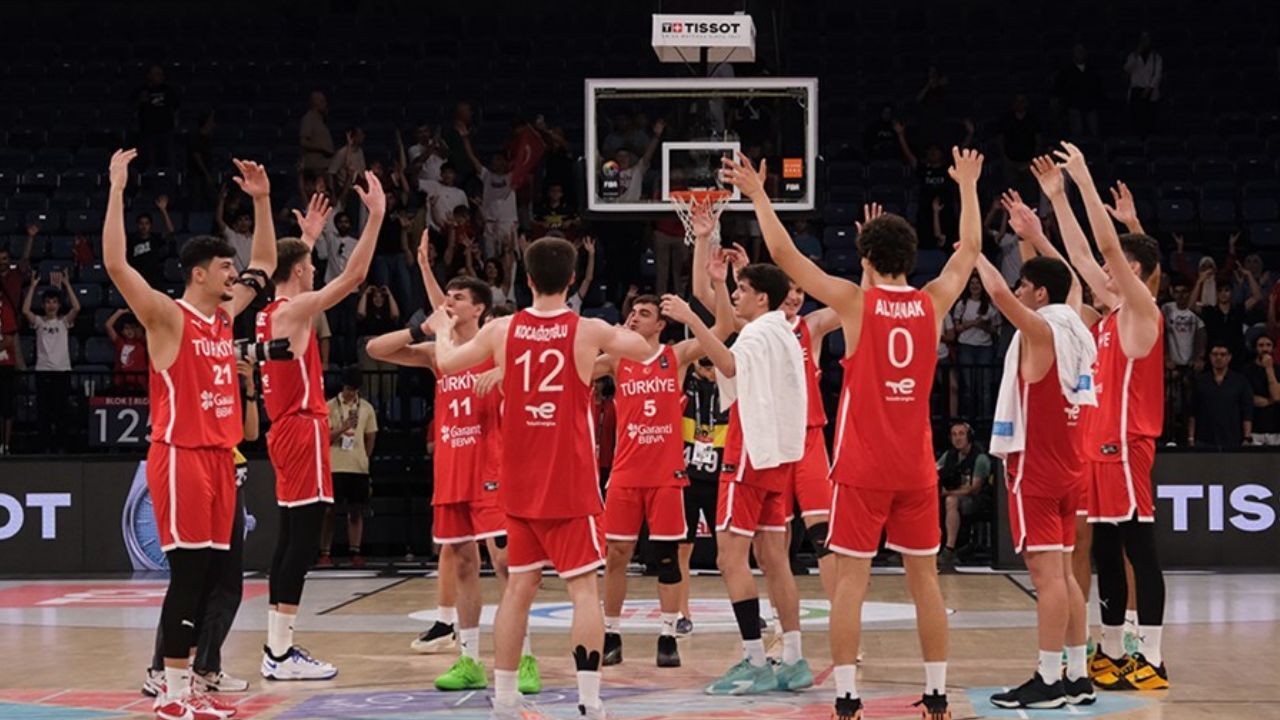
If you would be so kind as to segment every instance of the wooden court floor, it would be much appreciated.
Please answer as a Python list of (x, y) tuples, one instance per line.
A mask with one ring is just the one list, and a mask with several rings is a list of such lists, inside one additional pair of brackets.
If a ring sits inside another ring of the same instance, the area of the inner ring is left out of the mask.
[[(942, 585), (952, 616), (949, 691), (955, 718), (1111, 717), (1150, 720), (1280, 718), (1280, 577), (1257, 575), (1170, 575), (1165, 654), (1174, 687), (1166, 693), (1107, 693), (1093, 708), (1024, 712), (997, 710), (985, 701), (992, 690), (1022, 683), (1034, 668), (1034, 604), (1025, 576), (982, 573), (942, 576)], [(224, 647), (225, 670), (252, 681), (248, 694), (226, 696), (241, 706), (241, 717), (481, 720), (487, 717), (487, 692), (450, 694), (434, 692), (431, 680), (452, 662), (453, 655), (417, 656), (408, 644), (429, 622), (435, 606), (435, 581), (421, 575), (339, 572), (313, 576), (307, 587), (296, 640), (318, 657), (336, 663), (341, 673), (332, 682), (267, 684), (256, 676), (265, 630), (265, 582), (251, 579), (236, 625)], [(150, 702), (137, 692), (151, 652), (164, 579), (0, 580), (0, 719), (150, 718)], [(828, 611), (816, 577), (800, 577), (805, 653), (821, 684), (808, 692), (744, 698), (712, 698), (700, 689), (740, 657), (740, 648), (719, 577), (701, 576), (692, 579), (694, 634), (680, 643), (683, 668), (659, 670), (652, 664), (657, 613), (653, 578), (633, 577), (624, 622), (624, 664), (605, 670), (605, 698), (612, 717), (622, 720), (724, 720), (732, 718), (828, 718), (832, 688), (825, 622)], [(867, 718), (919, 717), (908, 705), (920, 696), (923, 675), (904, 578), (892, 573), (873, 576), (858, 686), (867, 702)], [(534, 650), (540, 657), (545, 689), (536, 702), (547, 716), (565, 719), (577, 716), (567, 629), (567, 599), (560, 581), (548, 577), (531, 622)], [(491, 671), (492, 637), (483, 629), (482, 656)], [(484, 580), (486, 603), (497, 602), (498, 586), (492, 578)]]

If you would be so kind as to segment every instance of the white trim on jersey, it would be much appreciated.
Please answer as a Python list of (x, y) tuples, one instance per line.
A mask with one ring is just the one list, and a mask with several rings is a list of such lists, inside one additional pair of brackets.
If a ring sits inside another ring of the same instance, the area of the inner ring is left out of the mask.
[(322, 501), (333, 501), (333, 497), (326, 497), (324, 490), (324, 476), (321, 452), (321, 444), (322, 436), (319, 418), (313, 418), (314, 462), (316, 469), (317, 493), (318, 498)]
[(844, 436), (848, 420), (848, 414), (849, 404), (851, 400), (851, 393), (846, 389), (841, 390), (841, 397), (839, 413), (834, 441), (834, 446), (828, 474), (828, 479), (830, 479), (839, 460), (841, 451), (844, 445)]
[(1134, 362), (1133, 358), (1126, 358), (1126, 365), (1121, 398), (1120, 431), (1119, 439), (1122, 463), (1129, 501), (1129, 508), (1126, 514), (1126, 520), (1136, 515), (1137, 511), (1135, 489), (1130, 465), (1128, 435), (1128, 418), (1129, 396)]
[(1065, 552), (1067, 551), (1061, 543), (1057, 544), (1032, 546), (1027, 546), (1025, 549), (1026, 552)]
[(311, 389), (305, 359), (305, 351), (302, 357), (297, 358), (298, 367), (302, 380), (304, 393), (300, 405), (301, 408), (305, 410), (308, 406)]
[(185, 308), (200, 319), (204, 320), (207, 324), (212, 325), (217, 321), (217, 313), (211, 316), (202, 313), (188, 302), (183, 299), (177, 299), (175, 302), (179, 305)]
[[(622, 535), (606, 533), (606, 540), (616, 542), (634, 542), (638, 541), (639, 537), (638, 535)], [(650, 539), (659, 539), (651, 536)]]
[(878, 285), (873, 286), (877, 289), (893, 292), (910, 292), (918, 289), (907, 285)]
[(827, 538), (824, 543), (831, 552), (845, 556), (863, 559), (873, 559), (877, 553), (874, 551), (869, 553), (856, 551), (837, 545), (832, 544), (831, 541), (836, 525), (836, 510), (839, 491), (841, 486), (838, 484), (833, 484), (832, 501)]
[(501, 537), (505, 537), (508, 532), (504, 529), (502, 530), (498, 530), (476, 534), (474, 539), (477, 541), (481, 541)]
[(165, 429), (163, 438), (166, 444), (172, 444), (172, 436), (176, 421), (176, 408), (175, 387), (168, 369), (164, 369), (159, 373), (164, 380), (167, 392), (169, 420), (168, 426)]
[(659, 358), (666, 350), (668, 346), (660, 344), (659, 349), (651, 356), (640, 363), (643, 366), (647, 366)]
[(566, 313), (570, 313), (573, 311), (567, 306), (559, 309), (546, 311), (538, 310), (532, 307), (523, 309), (523, 311), (535, 317), (546, 319), (558, 317)]
[(587, 516), (589, 527), (590, 537), (592, 545), (598, 557), (603, 560), (605, 554), (600, 544), (599, 535), (596, 525), (595, 516)]
[(178, 529), (178, 504), (176, 450), (176, 446), (168, 445), (168, 490), (170, 533), (175, 545), (179, 546), (183, 545)]
[(546, 567), (549, 561), (546, 558), (526, 565), (516, 566), (508, 566), (508, 573), (517, 573), (539, 571), (543, 568)]
[[(594, 424), (594, 406), (592, 402), (589, 402), (586, 407), (587, 423), (590, 441), (590, 447), (594, 449), (598, 447), (596, 440), (596, 432)], [(603, 508), (605, 501), (603, 492), (600, 487), (599, 466), (598, 457), (591, 463), (593, 473), (594, 485), (597, 490), (597, 496)]]
[(467, 542), (474, 541), (478, 539), (476, 536), (472, 535), (448, 538), (442, 538), (433, 534), (432, 537), (433, 542), (439, 544), (444, 545), (461, 544)]
[(910, 549), (894, 544), (886, 542), (885, 547), (905, 555), (918, 556), (922, 557), (927, 556), (936, 555), (940, 549), (940, 544), (934, 546), (930, 549), (923, 550), (915, 549)]

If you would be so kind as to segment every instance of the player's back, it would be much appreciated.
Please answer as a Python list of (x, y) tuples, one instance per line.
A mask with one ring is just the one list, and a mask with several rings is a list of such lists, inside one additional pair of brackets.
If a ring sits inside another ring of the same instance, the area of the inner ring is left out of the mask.
[(617, 415), (617, 444), (609, 482), (611, 487), (655, 487), (687, 484), (681, 430), (684, 397), (679, 384), (679, 369), (674, 350), (665, 344), (648, 362), (642, 363), (623, 358), (618, 360), (614, 402)]
[(1088, 459), (1098, 462), (1120, 461), (1123, 455), (1121, 445), (1139, 440), (1159, 437), (1163, 429), (1165, 389), (1164, 382), (1164, 331), (1162, 318), (1158, 319), (1157, 338), (1149, 354), (1142, 359), (1133, 359), (1126, 356), (1120, 344), (1117, 309), (1098, 321), (1096, 333), (1098, 350), (1095, 369), (1098, 406), (1085, 413), (1084, 432), (1084, 451)]
[(929, 402), (936, 365), (938, 329), (931, 297), (926, 292), (905, 286), (874, 286), (865, 292), (860, 336), (855, 351), (841, 361), (844, 371), (831, 479), (840, 484), (888, 490), (911, 490), (937, 484), (937, 475), (933, 452)]
[[(314, 330), (309, 328), (310, 337), (306, 349), (301, 355), (289, 360), (266, 360), (261, 366), (263, 400), (268, 417), (274, 421), (289, 415), (304, 415), (328, 419), (328, 409), (324, 396), (323, 376), (317, 341)], [(260, 343), (272, 340), (274, 317), (288, 299), (280, 298), (270, 303), (258, 314), (256, 322), (256, 338)]]
[(234, 448), (243, 437), (240, 400), (231, 317), (220, 307), (212, 318), (206, 316), (184, 301), (176, 301), (182, 312), (182, 334), (174, 364), (159, 372), (150, 366), (150, 404), (152, 419), (151, 441), (186, 448)]
[(503, 452), (499, 496), (504, 510), (511, 516), (526, 518), (571, 518), (599, 514), (602, 508), (595, 451), (595, 430), (592, 414), (591, 387), (578, 373), (575, 352), (580, 317), (566, 307), (561, 311), (543, 312), (527, 309), (515, 314), (509, 324), (505, 350), (503, 388), (504, 401)]

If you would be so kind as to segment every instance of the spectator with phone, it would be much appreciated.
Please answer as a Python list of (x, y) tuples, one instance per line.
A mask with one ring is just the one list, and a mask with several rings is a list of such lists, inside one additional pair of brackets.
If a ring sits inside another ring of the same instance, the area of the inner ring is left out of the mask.
[[(56, 269), (49, 274), (50, 287), (42, 293), (42, 315), (37, 315), (31, 307), (39, 279), (38, 273), (34, 273), (24, 299), (23, 312), (29, 324), (36, 332), (37, 421), (38, 435), (47, 451), (57, 451), (60, 439), (70, 431), (66, 415), (71, 383), (71, 364), (69, 348), (69, 335), (80, 310), (80, 304), (65, 274)], [(61, 312), (62, 296), (65, 291), (70, 309), (65, 314)]]
[(113, 383), (118, 393), (131, 395), (147, 393), (148, 351), (143, 327), (127, 308), (119, 308), (105, 322), (108, 337), (115, 348), (114, 376)]
[(361, 549), (364, 521), (371, 497), (370, 459), (374, 449), (378, 427), (376, 416), (371, 404), (359, 396), (364, 377), (359, 367), (347, 367), (342, 374), (342, 391), (328, 402), (329, 414), (331, 467), (336, 505), (329, 506), (323, 522), (319, 566), (324, 567), (332, 566), (331, 549), (334, 531), (334, 517), (341, 507), (346, 514), (348, 543), (352, 566), (359, 568), (366, 564)]

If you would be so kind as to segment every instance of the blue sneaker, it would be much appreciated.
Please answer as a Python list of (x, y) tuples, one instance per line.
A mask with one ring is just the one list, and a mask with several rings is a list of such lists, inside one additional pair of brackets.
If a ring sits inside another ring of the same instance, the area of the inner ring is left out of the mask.
[(793, 664), (780, 663), (774, 668), (777, 681), (777, 690), (796, 691), (805, 689), (814, 686), (814, 677), (806, 660), (802, 658)]
[(767, 664), (763, 666), (754, 666), (745, 658), (725, 672), (725, 674), (705, 688), (706, 693), (712, 695), (742, 695), (766, 693), (778, 689), (778, 681), (771, 666)]

